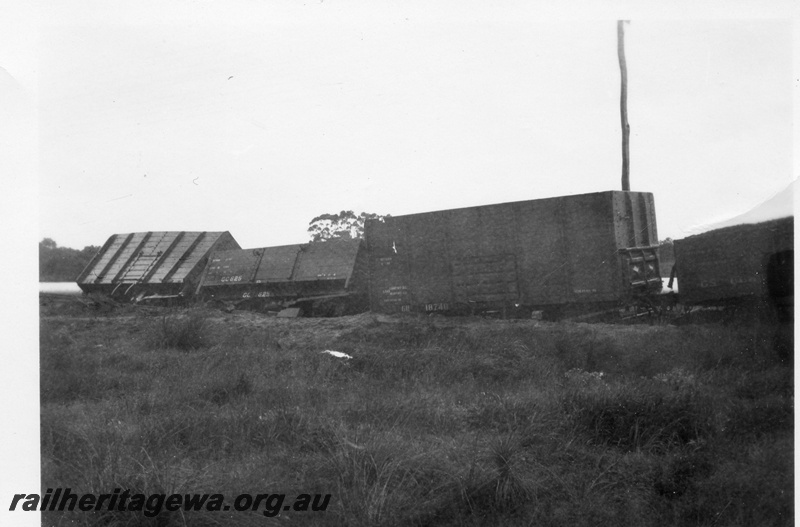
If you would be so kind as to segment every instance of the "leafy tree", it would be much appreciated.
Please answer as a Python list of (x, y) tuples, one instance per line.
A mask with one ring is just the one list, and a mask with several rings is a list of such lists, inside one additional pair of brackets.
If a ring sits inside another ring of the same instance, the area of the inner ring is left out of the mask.
[(74, 281), (100, 248), (96, 246), (87, 246), (80, 250), (57, 246), (56, 242), (50, 238), (44, 238), (39, 244), (39, 280), (43, 282), (61, 282)]
[(312, 241), (324, 241), (334, 239), (356, 239), (363, 238), (364, 232), (364, 226), (367, 219), (380, 219), (388, 216), (362, 212), (357, 215), (352, 211), (342, 211), (337, 214), (323, 214), (312, 219), (309, 225), (308, 231)]

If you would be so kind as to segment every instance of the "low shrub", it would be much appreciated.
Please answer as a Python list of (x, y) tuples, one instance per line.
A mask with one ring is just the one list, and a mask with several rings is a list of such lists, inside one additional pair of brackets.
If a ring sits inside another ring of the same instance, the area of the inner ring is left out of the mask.
[(564, 407), (578, 431), (588, 436), (592, 443), (617, 447), (626, 451), (641, 450), (664, 452), (672, 448), (711, 437), (715, 431), (713, 407), (710, 400), (693, 390), (676, 390), (665, 383), (655, 384), (659, 381), (640, 380), (623, 385), (614, 385), (598, 390), (568, 390), (564, 399)]
[(579, 369), (594, 371), (603, 367), (610, 357), (614, 356), (616, 352), (614, 343), (591, 332), (571, 331), (564, 329), (560, 334), (556, 335), (553, 342), (556, 359), (560, 362), (564, 370)]
[(793, 389), (793, 369), (784, 367), (773, 367), (760, 371), (750, 371), (745, 375), (740, 375), (734, 382), (734, 395), (740, 398), (753, 400), (764, 397), (773, 396), (792, 397), (794, 392)]
[(151, 332), (151, 347), (157, 349), (175, 349), (183, 351), (193, 351), (208, 346), (209, 342), (207, 327), (207, 315), (197, 311), (190, 311), (187, 315), (172, 314), (164, 315)]
[(707, 452), (697, 452), (680, 453), (664, 461), (656, 470), (653, 487), (657, 494), (668, 500), (678, 499), (687, 494), (696, 493), (698, 482), (708, 477), (712, 471), (712, 461)]
[(671, 518), (671, 524), (680, 526), (711, 525), (722, 525), (742, 527), (754, 526), (781, 526), (794, 524), (793, 506), (794, 502), (792, 464), (793, 459), (792, 434), (787, 432), (782, 436), (776, 436), (751, 444), (747, 451), (738, 453), (735, 459), (721, 456), (713, 450), (706, 452), (683, 453), (666, 460), (663, 467), (656, 471), (654, 480), (653, 509), (661, 518)]
[(754, 400), (744, 400), (740, 399), (733, 402), (730, 407), (724, 429), (727, 436), (738, 438), (758, 438), (777, 431), (792, 430), (794, 414), (793, 401), (789, 398), (774, 396), (770, 396)]

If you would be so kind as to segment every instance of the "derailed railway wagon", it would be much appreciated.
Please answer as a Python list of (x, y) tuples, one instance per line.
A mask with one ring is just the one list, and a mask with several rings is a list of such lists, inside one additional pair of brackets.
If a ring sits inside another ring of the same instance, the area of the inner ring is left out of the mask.
[(738, 225), (714, 230), (675, 241), (674, 245), (680, 302), (688, 306), (710, 306), (763, 311), (771, 311), (782, 320), (793, 319), (793, 243), (794, 239), (793, 216), (759, 223)]
[(280, 311), (287, 308), (295, 308), (294, 315), (315, 316), (334, 316), (364, 311), (368, 308), (366, 297), (367, 288), (366, 259), (361, 240), (330, 240), (322, 242), (252, 249), (219, 251), (212, 255), (197, 288), (197, 295), (204, 300), (220, 302), (231, 307), (264, 311)]
[(653, 194), (644, 192), (608, 191), (604, 192), (439, 211), (369, 220), (365, 227), (365, 241), (369, 260), (371, 309), (380, 313), (441, 311), (457, 313), (516, 312), (524, 316), (537, 309), (554, 318), (572, 312), (587, 312), (619, 308), (658, 292), (661, 288), (657, 248), (658, 240)]
[(116, 299), (140, 301), (146, 299), (179, 300), (191, 297), (211, 253), (216, 250), (239, 249), (239, 245), (228, 232), (161, 231), (118, 234), (111, 235), (98, 252), (77, 278), (77, 284), (86, 294), (99, 293)]

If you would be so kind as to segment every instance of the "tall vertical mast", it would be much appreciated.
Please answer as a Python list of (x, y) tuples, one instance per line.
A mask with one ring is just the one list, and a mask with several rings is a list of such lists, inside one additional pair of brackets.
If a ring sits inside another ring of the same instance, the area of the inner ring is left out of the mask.
[(622, 140), (622, 191), (630, 191), (629, 170), (629, 143), (630, 127), (627, 117), (627, 69), (625, 56), (624, 39), (624, 20), (619, 20), (617, 24), (618, 46), (618, 54), (621, 76), (621, 91), (620, 104), (621, 118)]

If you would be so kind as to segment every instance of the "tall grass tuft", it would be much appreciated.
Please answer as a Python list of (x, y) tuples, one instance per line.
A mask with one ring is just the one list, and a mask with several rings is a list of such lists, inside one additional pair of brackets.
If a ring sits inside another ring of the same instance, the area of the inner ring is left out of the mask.
[(522, 453), (520, 446), (512, 435), (506, 435), (498, 440), (492, 447), (490, 451), (490, 457), (495, 470), (493, 479), (491, 480), (493, 491), (491, 507), (499, 512), (512, 512), (517, 510), (528, 501), (530, 494), (520, 474), (521, 470), (517, 465)]
[(403, 517), (408, 518), (424, 514), (430, 506), (431, 494), (438, 495), (438, 489), (443, 488), (444, 474), (436, 470), (432, 455), (414, 448), (394, 430), (379, 432), (366, 429), (361, 434), (357, 433), (348, 438), (342, 429), (337, 434), (337, 445), (330, 458), (328, 468), (336, 481), (341, 507), (340, 513), (342, 524), (371, 526), (378, 525), (401, 525)]
[(695, 390), (678, 390), (663, 381), (640, 380), (622, 385), (609, 385), (603, 389), (590, 391), (584, 390), (568, 391), (564, 397), (564, 408), (577, 430), (587, 436), (593, 444), (617, 447), (625, 451), (636, 451), (665, 452), (675, 447), (709, 439), (716, 432), (714, 408), (711, 400)]
[(218, 405), (222, 405), (241, 398), (245, 397), (251, 393), (253, 389), (253, 383), (243, 371), (234, 382), (232, 379), (226, 379), (220, 380), (205, 389), (200, 393), (200, 397)]

